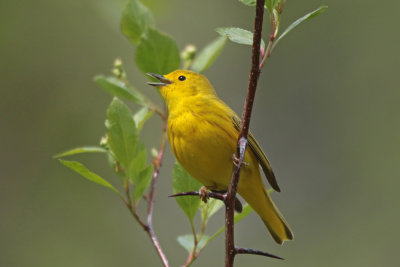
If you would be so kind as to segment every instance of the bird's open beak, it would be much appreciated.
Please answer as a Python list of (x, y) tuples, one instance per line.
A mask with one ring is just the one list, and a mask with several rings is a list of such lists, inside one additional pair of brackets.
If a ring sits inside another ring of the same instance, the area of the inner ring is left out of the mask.
[(160, 82), (161, 83), (148, 82), (146, 83), (152, 86), (167, 86), (165, 85), (170, 84), (173, 82), (161, 75), (156, 74), (152, 73), (146, 73), (146, 74), (159, 80)]

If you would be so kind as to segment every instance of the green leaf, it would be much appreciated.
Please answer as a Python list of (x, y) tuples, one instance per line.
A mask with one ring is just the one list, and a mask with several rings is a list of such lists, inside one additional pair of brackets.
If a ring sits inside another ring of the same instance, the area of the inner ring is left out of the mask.
[(240, 2), (248, 6), (255, 6), (256, 4), (256, 0), (239, 0)]
[(193, 70), (197, 72), (203, 72), (211, 66), (219, 55), (225, 45), (226, 41), (226, 37), (223, 36), (218, 38), (214, 41), (205, 47), (201, 52), (195, 59), (191, 68)]
[[(193, 235), (189, 234), (188, 235), (178, 236), (177, 239), (178, 243), (186, 250), (190, 253), (193, 251), (194, 245), (194, 240)], [(208, 243), (210, 237), (206, 235), (203, 235), (200, 240), (198, 240), (197, 248), (196, 249), (196, 253), (203, 249)]]
[(93, 182), (108, 188), (110, 189), (119, 195), (120, 194), (118, 190), (114, 187), (107, 181), (98, 175), (94, 173), (89, 170), (82, 164), (76, 161), (68, 161), (59, 159), (60, 163), (61, 163), (67, 167), (75, 171), (87, 179)]
[(147, 152), (145, 145), (142, 142), (138, 141), (137, 146), (136, 152), (133, 158), (132, 159), (130, 167), (129, 165), (129, 169), (130, 171), (129, 176), (133, 184), (137, 184), (139, 182), (140, 176), (141, 171), (146, 168)]
[[(253, 43), (253, 33), (249, 31), (239, 28), (229, 27), (227, 28), (217, 28), (216, 30), (220, 35), (228, 37), (231, 41), (240, 44), (248, 45), (252, 45)], [(265, 49), (265, 44), (263, 40), (261, 40), (261, 47)]]
[(142, 72), (146, 73), (150, 72), (160, 74), (166, 74), (174, 70), (179, 68), (180, 64), (180, 57), (178, 48), (176, 42), (172, 38), (167, 35), (160, 32), (154, 29), (149, 28), (147, 32), (142, 38), (136, 50), (135, 59), (137, 65)]
[[(250, 205), (246, 204), (246, 206), (245, 204), (241, 213), (236, 213), (234, 217), (234, 223), (236, 223), (240, 221), (252, 212), (253, 210)], [(208, 242), (215, 238), (216, 237), (223, 232), (224, 232), (225, 228), (225, 226), (224, 226), (220, 228), (214, 235), (210, 237)]]
[[(131, 163), (135, 155), (136, 150), (137, 138), (137, 133), (136, 128), (131, 112), (127, 106), (120, 100), (118, 98), (114, 98), (107, 110), (107, 117), (106, 126), (108, 130), (108, 142), (112, 151), (117, 160), (127, 168), (131, 168)], [(128, 173), (130, 173), (128, 169)]]
[[(198, 190), (203, 185), (200, 183), (187, 173), (185, 169), (176, 161), (173, 170), (173, 194), (178, 193)], [(175, 198), (177, 202), (182, 209), (185, 213), (191, 222), (193, 222), (194, 217), (200, 204), (201, 199), (197, 196), (184, 196), (180, 197)]]
[(94, 78), (94, 80), (102, 89), (111, 94), (114, 96), (125, 99), (144, 105), (144, 100), (142, 95), (136, 90), (132, 88), (129, 88), (125, 83), (118, 79), (114, 77), (104, 77), (106, 76), (99, 75)]
[(133, 118), (138, 132), (140, 132), (143, 127), (144, 123), (154, 114), (154, 111), (148, 109), (148, 107), (144, 106), (146, 107), (141, 108), (139, 111), (134, 114)]
[(272, 47), (272, 49), (277, 45), (280, 40), (301, 23), (305, 21), (315, 17), (319, 15), (325, 11), (328, 7), (329, 6), (320, 6), (319, 8), (307, 14), (293, 22), (289, 27), (285, 29), (283, 33), (277, 38)]
[(143, 5), (140, 1), (136, 0), (129, 0), (123, 11), (121, 22), (121, 29), (124, 35), (135, 45), (139, 43), (141, 37), (146, 31), (148, 27), (154, 27), (155, 23), (152, 15), (148, 8)]
[(218, 200), (213, 198), (210, 198), (207, 203), (201, 202), (200, 207), (201, 211), (202, 221), (206, 221), (214, 215), (217, 211), (221, 209), (224, 205), (223, 201)]
[(86, 153), (106, 153), (107, 151), (106, 149), (99, 147), (79, 147), (61, 153), (54, 156), (52, 157), (54, 158), (58, 158), (72, 155)]
[(129, 168), (129, 177), (134, 185), (133, 195), (136, 203), (142, 198), (145, 191), (149, 185), (154, 171), (153, 164), (146, 166), (147, 155), (147, 151), (145, 146), (140, 140), (137, 144), (137, 150)]
[(134, 198), (136, 203), (141, 199), (145, 191), (148, 187), (151, 181), (154, 170), (154, 169), (153, 165), (149, 165), (149, 166), (140, 172), (137, 178), (133, 192)]

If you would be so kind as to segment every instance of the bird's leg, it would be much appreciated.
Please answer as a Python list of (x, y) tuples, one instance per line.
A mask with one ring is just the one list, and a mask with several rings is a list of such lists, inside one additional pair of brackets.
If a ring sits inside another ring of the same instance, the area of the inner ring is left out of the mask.
[[(213, 186), (202, 186), (199, 190), (199, 196), (201, 200), (205, 203), (207, 203), (208, 199), (210, 198), (209, 194), (209, 190), (210, 190), (215, 193), (225, 194), (228, 191), (224, 190), (217, 190), (213, 189)], [(242, 203), (241, 203), (239, 199), (235, 197), (235, 207), (234, 207), (236, 212), (241, 213), (243, 209)], [(214, 189), (216, 187), (215, 185)]]
[[(239, 160), (234, 153), (232, 156), (233, 164), (237, 167), (238, 167), (239, 161)], [(250, 166), (250, 164), (248, 163), (243, 161), (242, 164), (246, 167)]]
[(206, 186), (202, 186), (199, 190), (199, 196), (201, 200), (205, 203), (207, 203), (207, 202), (209, 198), (208, 188)]

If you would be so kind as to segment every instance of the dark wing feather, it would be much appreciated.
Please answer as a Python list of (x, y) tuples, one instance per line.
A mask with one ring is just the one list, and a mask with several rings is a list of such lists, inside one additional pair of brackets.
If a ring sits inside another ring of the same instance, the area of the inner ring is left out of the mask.
[[(271, 186), (275, 191), (280, 192), (280, 188), (279, 187), (276, 179), (269, 162), (265, 154), (261, 148), (259, 144), (252, 134), (253, 133), (249, 132), (248, 137), (248, 143), (250, 148), (256, 157), (262, 168), (268, 181)], [(239, 118), (235, 115), (232, 116), (233, 123), (235, 127), (239, 132), (241, 127), (241, 122)]]

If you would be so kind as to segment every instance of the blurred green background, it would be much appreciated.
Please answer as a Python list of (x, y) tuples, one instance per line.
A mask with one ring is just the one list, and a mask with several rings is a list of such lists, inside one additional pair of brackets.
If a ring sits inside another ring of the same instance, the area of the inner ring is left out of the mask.
[[(236, 266), (394, 266), (398, 264), (400, 210), (398, 191), (400, 184), (400, 126), (399, 49), (398, 18), (399, 2), (306, 0), (288, 2), (283, 16), (282, 27), (322, 4), (330, 5), (327, 12), (293, 31), (281, 42), (263, 71), (257, 95), (251, 129), (268, 154), (283, 192), (273, 196), (295, 233), (295, 240), (280, 247), (273, 242), (260, 220), (253, 213), (236, 226), (237, 245), (270, 251), (287, 259), (280, 261), (254, 256), (237, 256)], [(89, 0), (80, 1), (36, 0), (4, 1), (0, 2), (0, 129), (1, 162), (0, 199), (0, 266), (159, 266), (160, 262), (146, 234), (133, 220), (119, 199), (106, 189), (90, 183), (52, 159), (53, 154), (81, 145), (97, 145), (104, 132), (105, 111), (112, 98), (91, 82), (95, 74), (108, 74), (116, 57), (121, 57), (125, 64), (129, 78), (135, 86), (161, 104), (161, 100), (134, 65), (134, 49), (119, 31), (119, 22), (123, 1)], [(254, 10), (234, 0), (213, 1), (143, 0), (154, 12), (158, 27), (176, 38), (181, 50), (188, 42), (201, 47), (217, 37), (214, 28), (224, 26), (236, 26), (252, 29)], [(171, 172), (173, 157), (168, 147), (157, 192), (154, 219), (155, 228), (172, 266), (178, 266), (186, 260), (186, 253), (176, 241), (176, 236), (190, 232), (189, 224), (174, 200), (166, 197), (171, 193)], [(228, 43), (221, 56), (206, 74), (214, 85), (220, 97), (241, 114), (250, 64), (250, 47)], [(222, 236), (210, 244), (193, 266), (223, 266), (224, 256)], [(102, 154), (75, 157), (116, 185), (118, 181), (111, 173)], [(158, 146), (161, 123), (155, 116), (147, 125), (141, 138), (150, 146)], [(224, 223), (221, 211), (212, 221), (208, 233), (212, 232)]]

